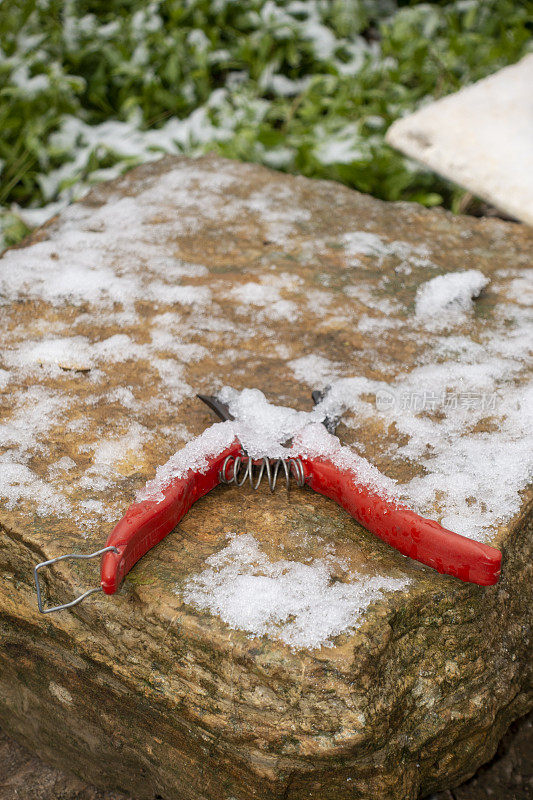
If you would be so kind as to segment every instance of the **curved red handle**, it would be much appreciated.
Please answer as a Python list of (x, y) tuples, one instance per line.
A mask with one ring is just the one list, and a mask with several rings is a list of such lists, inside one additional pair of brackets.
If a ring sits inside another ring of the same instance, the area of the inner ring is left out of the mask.
[(166, 536), (179, 522), (195, 502), (219, 484), (219, 473), (226, 457), (237, 455), (242, 448), (237, 440), (230, 447), (208, 460), (208, 468), (204, 473), (190, 471), (184, 478), (174, 480), (161, 491), (165, 499), (158, 501), (144, 501), (131, 505), (125, 515), (117, 524), (107, 539), (106, 546), (114, 546), (119, 551), (103, 554), (101, 565), (101, 587), (106, 594), (114, 594), (120, 586), (125, 576), (139, 559)]
[[(456, 534), (402, 506), (384, 498), (367, 486), (358, 482), (355, 474), (350, 470), (340, 468), (327, 459), (302, 459), (306, 482), (313, 490), (335, 501), (361, 524), (400, 552), (439, 571), (459, 578), (464, 581), (484, 585), (494, 585), (500, 577), (501, 553), (497, 549)], [(173, 529), (196, 501), (219, 484), (219, 473), (227, 456), (237, 456), (241, 451), (241, 444), (236, 440), (231, 446), (208, 460), (208, 469), (202, 473), (190, 471), (185, 477), (174, 480), (161, 491), (164, 497), (161, 501), (144, 501), (132, 505), (107, 538), (106, 546), (114, 546), (118, 552), (108, 552), (103, 556), (101, 566), (101, 584), (105, 594), (114, 594), (120, 586), (125, 576), (138, 560)]]
[(326, 459), (302, 459), (306, 473), (308, 485), (315, 491), (335, 501), (340, 505), (363, 526), (402, 553), (443, 573), (480, 585), (493, 585), (499, 580), (501, 567), (501, 552), (495, 548), (449, 531), (434, 521), (422, 517), (407, 508), (385, 499), (366, 486), (358, 483), (353, 472), (342, 469)]

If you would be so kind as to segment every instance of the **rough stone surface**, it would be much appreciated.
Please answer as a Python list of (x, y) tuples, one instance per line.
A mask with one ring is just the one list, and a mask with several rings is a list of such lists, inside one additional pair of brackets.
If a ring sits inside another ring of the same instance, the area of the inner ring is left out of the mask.
[(387, 141), (393, 146), (492, 204), (510, 216), (533, 225), (533, 104), (531, 93), (531, 83), (533, 79), (533, 55), (528, 55), (517, 64), (503, 69), (491, 76), (450, 96), (425, 106), (418, 111), (394, 123), (387, 133)]
[(513, 724), (503, 739), (493, 760), (488, 764), (482, 767), (476, 775), (462, 785), (433, 796), (427, 800), (491, 800), (495, 798), (509, 800), (531, 800), (533, 796), (533, 719), (532, 714)]
[[(509, 800), (530, 800), (533, 796), (533, 718), (531, 714), (513, 724), (500, 743), (494, 759), (488, 764), (482, 767), (474, 777), (460, 786), (426, 798), (426, 800), (491, 800), (495, 798)], [(83, 783), (72, 775), (50, 767), (41, 760), (0, 732), (0, 800), (133, 800), (116, 792), (104, 793), (95, 788)]]
[[(415, 320), (415, 296), (420, 284), (450, 270), (479, 269), (492, 281), (469, 312), (456, 320), (449, 340), (460, 349), (508, 331), (510, 351), (519, 353), (517, 283), (530, 259), (533, 235), (525, 228), (497, 221), (475, 221), (413, 206), (384, 204), (334, 184), (280, 175), (258, 167), (211, 159), (195, 162), (165, 158), (98, 189), (34, 236), (16, 256), (31, 260), (41, 242), (34, 281), (2, 308), (5, 337), (5, 448), (1, 548), (0, 721), (4, 729), (53, 764), (68, 768), (100, 787), (124, 790), (139, 799), (228, 800), (377, 798), (407, 800), (460, 783), (493, 755), (508, 724), (530, 708), (531, 496), (524, 489), (514, 512), (487, 529), (485, 538), (503, 549), (505, 567), (500, 585), (486, 589), (464, 584), (407, 560), (369, 534), (332, 503), (304, 489), (285, 494), (219, 488), (195, 505), (179, 527), (137, 565), (117, 597), (94, 596), (71, 612), (42, 617), (37, 613), (31, 569), (35, 562), (67, 552), (96, 550), (141, 486), (177, 448), (212, 422), (193, 392), (211, 393), (223, 385), (259, 388), (278, 403), (306, 409), (317, 365), (296, 360), (318, 354), (324, 380), (357, 375), (385, 383), (427, 361), (444, 340)], [(353, 574), (407, 579), (410, 585), (369, 604), (360, 622), (320, 648), (292, 650), (269, 634), (257, 638), (183, 602), (186, 581), (203, 570), (207, 558), (227, 546), (229, 532), (252, 533), (269, 559), (307, 563), (330, 559), (332, 582), (349, 583)], [(402, 485), (429, 468), (397, 451), (408, 438), (374, 408), (361, 421), (352, 414), (338, 430), (341, 437)], [(52, 601), (65, 600), (96, 582), (97, 564), (57, 565), (45, 581)], [(106, 264), (106, 271), (80, 289), (68, 269), (58, 277), (52, 266), (61, 262)], [(497, 410), (475, 419), (482, 441), (498, 436)], [(134, 218), (135, 198), (150, 189), (153, 199), (149, 218)], [(525, 379), (521, 355), (501, 391), (520, 389)], [(8, 289), (19, 280), (9, 252), (2, 261)], [(35, 348), (40, 340), (86, 337), (75, 345)], [(432, 509), (440, 519), (452, 500), (448, 485)], [(250, 281), (269, 287), (250, 304)], [(108, 231), (104, 248), (95, 251), (93, 233)], [(502, 306), (510, 315), (503, 323), (497, 313)], [(48, 270), (40, 283), (41, 259)]]

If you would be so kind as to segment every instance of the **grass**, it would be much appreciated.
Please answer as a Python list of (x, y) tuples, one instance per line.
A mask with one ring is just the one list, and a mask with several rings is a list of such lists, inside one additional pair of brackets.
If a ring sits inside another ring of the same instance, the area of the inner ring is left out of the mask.
[(15, 242), (54, 209), (81, 195), (92, 183), (115, 175), (134, 164), (165, 152), (196, 154), (209, 150), (313, 177), (332, 178), (386, 200), (411, 200), (458, 210), (462, 191), (410, 162), (385, 144), (384, 135), (391, 122), (431, 99), (440, 97), (516, 61), (531, 48), (533, 3), (513, 0), (470, 0), (408, 4), (385, 0), (152, 0), (6, 0), (0, 6), (0, 170), (0, 222), (7, 245)]

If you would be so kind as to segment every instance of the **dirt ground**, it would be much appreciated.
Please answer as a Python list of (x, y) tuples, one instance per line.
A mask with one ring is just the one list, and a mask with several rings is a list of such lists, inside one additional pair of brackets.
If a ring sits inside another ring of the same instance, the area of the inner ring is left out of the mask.
[[(426, 800), (533, 800), (533, 712), (526, 717), (513, 724), (501, 743), (498, 752), (492, 762), (484, 767), (470, 780), (457, 788), (434, 795)], [(9, 738), (0, 731), (0, 800), (133, 800), (118, 792), (103, 792), (82, 782), (73, 776), (50, 767)]]

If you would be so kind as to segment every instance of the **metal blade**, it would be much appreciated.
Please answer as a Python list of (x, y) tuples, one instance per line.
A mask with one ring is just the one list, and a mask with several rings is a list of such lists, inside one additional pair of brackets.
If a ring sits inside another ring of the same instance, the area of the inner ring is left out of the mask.
[[(337, 427), (340, 421), (341, 417), (339, 416), (332, 417), (326, 416), (322, 423), (330, 434), (335, 435)], [(321, 403), (327, 395), (331, 387), (327, 386), (324, 390), (316, 390), (312, 391), (312, 399), (315, 406)]]
[[(197, 397), (203, 402), (223, 421), (232, 421), (235, 419), (229, 410), (226, 404), (221, 401), (215, 396), (209, 395), (197, 394)], [(328, 432), (334, 435), (337, 427), (340, 421), (340, 417), (326, 417), (322, 422)], [(316, 407), (325, 397), (330, 387), (328, 386), (323, 391), (315, 389), (312, 393), (313, 402)], [(289, 442), (283, 444), (287, 445), (291, 442)]]
[(235, 418), (231, 414), (226, 404), (221, 401), (215, 396), (208, 396), (197, 393), (197, 397), (203, 402), (223, 421), (233, 421)]

